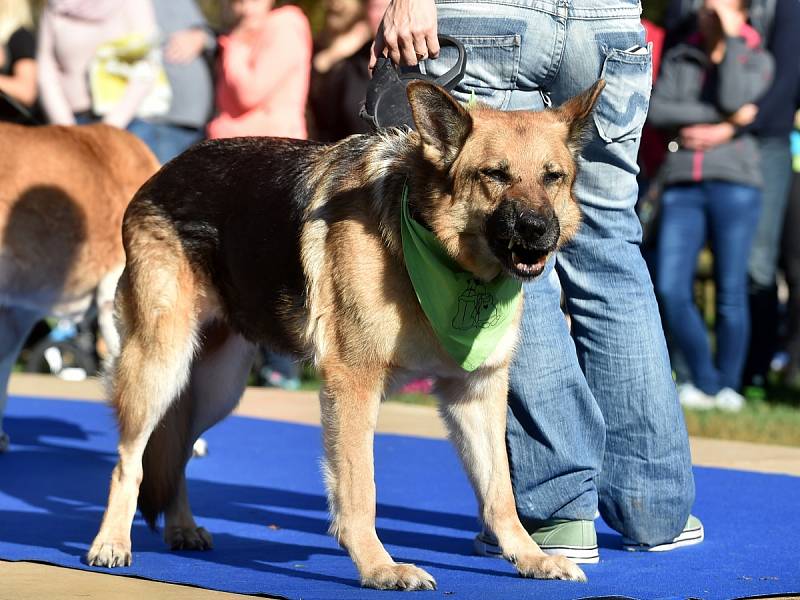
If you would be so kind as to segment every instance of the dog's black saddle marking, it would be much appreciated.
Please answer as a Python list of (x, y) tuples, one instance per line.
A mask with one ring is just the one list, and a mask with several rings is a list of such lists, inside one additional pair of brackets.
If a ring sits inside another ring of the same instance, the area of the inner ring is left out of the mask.
[(219, 292), (231, 326), (252, 341), (265, 342), (285, 351), (299, 352), (295, 329), (285, 316), (293, 308), (303, 307), (305, 300), (305, 281), (300, 256), (300, 236), (305, 212), (314, 190), (308, 179), (314, 154), (324, 146), (316, 142), (286, 139), (253, 137), (206, 141), (194, 147), (169, 163), (144, 186), (130, 210), (147, 210), (165, 217), (173, 224), (192, 263), (205, 269)]

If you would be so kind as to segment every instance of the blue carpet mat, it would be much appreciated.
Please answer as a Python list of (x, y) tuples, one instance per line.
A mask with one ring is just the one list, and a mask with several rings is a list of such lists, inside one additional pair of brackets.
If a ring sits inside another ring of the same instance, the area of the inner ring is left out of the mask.
[[(590, 583), (522, 580), (506, 561), (472, 556), (472, 538), (476, 530), (475, 501), (455, 454), (448, 442), (381, 434), (376, 440), (379, 534), (395, 559), (420, 565), (436, 577), (439, 588), (425, 597), (451, 596), (458, 599), (515, 598), (568, 599), (620, 595), (640, 599), (673, 598), (723, 599), (800, 591), (800, 559), (795, 545), (800, 529), (800, 478), (701, 468), (696, 469), (697, 497), (695, 512), (705, 521), (707, 541), (698, 546), (660, 554), (629, 553), (621, 550), (620, 537), (598, 521), (601, 563), (584, 567)], [(319, 467), (321, 452), (319, 428), (234, 417), (207, 433), (210, 455), (191, 462), (188, 470), (190, 497), (197, 520), (214, 535), (215, 548), (208, 552), (170, 552), (138, 517), (133, 526), (134, 565), (112, 573), (244, 593), (300, 598), (382, 599), (399, 594), (360, 589), (354, 565), (327, 534), (327, 511)], [(11, 452), (0, 456), (0, 559), (38, 561), (92, 571), (82, 560), (100, 522), (115, 454), (116, 436), (110, 409), (100, 403), (11, 398), (4, 427), (12, 437)]]

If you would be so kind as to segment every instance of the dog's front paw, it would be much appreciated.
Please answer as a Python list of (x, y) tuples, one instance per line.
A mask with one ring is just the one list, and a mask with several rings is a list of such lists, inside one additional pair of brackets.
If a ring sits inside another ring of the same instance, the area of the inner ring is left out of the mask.
[(433, 577), (425, 571), (412, 564), (397, 563), (382, 565), (371, 570), (363, 575), (361, 579), (362, 586), (382, 590), (403, 590), (407, 591), (420, 590), (436, 590), (436, 583)]
[(168, 528), (165, 533), (165, 540), (172, 550), (207, 550), (213, 547), (211, 534), (202, 527), (189, 528), (173, 526)]
[(130, 566), (132, 561), (131, 544), (129, 540), (116, 540), (96, 539), (87, 554), (87, 561), (89, 565), (110, 568), (122, 566)]
[(525, 577), (544, 579), (559, 579), (586, 582), (587, 578), (583, 572), (574, 562), (563, 556), (559, 556), (537, 555), (526, 559), (518, 559), (515, 564), (521, 575)]
[(4, 432), (0, 431), (0, 453), (6, 452), (10, 444), (10, 439), (8, 435)]

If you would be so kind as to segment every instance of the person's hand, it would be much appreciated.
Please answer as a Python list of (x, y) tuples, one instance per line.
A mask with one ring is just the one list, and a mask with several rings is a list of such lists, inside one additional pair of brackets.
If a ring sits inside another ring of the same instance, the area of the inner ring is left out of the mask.
[(716, 124), (706, 124), (694, 125), (681, 128), (679, 137), (681, 146), (690, 150), (705, 151), (729, 141), (733, 138), (735, 131), (734, 124), (727, 122)]
[(755, 119), (758, 114), (759, 109), (755, 104), (751, 103), (744, 105), (728, 117), (727, 121), (739, 127), (743, 127), (751, 124)]
[(164, 56), (167, 62), (175, 64), (184, 64), (192, 61), (200, 55), (206, 43), (207, 38), (207, 34), (204, 30), (197, 28), (178, 31), (170, 35), (164, 51)]
[(373, 46), (369, 66), (371, 72), (379, 56), (388, 56), (396, 65), (415, 66), (418, 62), (427, 58), (436, 58), (440, 52), (437, 35), (437, 20), (435, 0), (392, 0), (387, 9), (379, 26)]
[(719, 21), (722, 31), (726, 37), (737, 37), (741, 35), (742, 28), (746, 21), (746, 14), (736, 6), (724, 0), (712, 0), (706, 6), (715, 12)]

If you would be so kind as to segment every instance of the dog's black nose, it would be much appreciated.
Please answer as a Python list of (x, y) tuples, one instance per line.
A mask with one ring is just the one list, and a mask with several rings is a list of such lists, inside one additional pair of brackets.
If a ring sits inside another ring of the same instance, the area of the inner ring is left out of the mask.
[(518, 233), (524, 240), (531, 241), (535, 241), (547, 232), (548, 226), (548, 220), (542, 216), (532, 211), (526, 211), (519, 214), (517, 218), (516, 228)]

